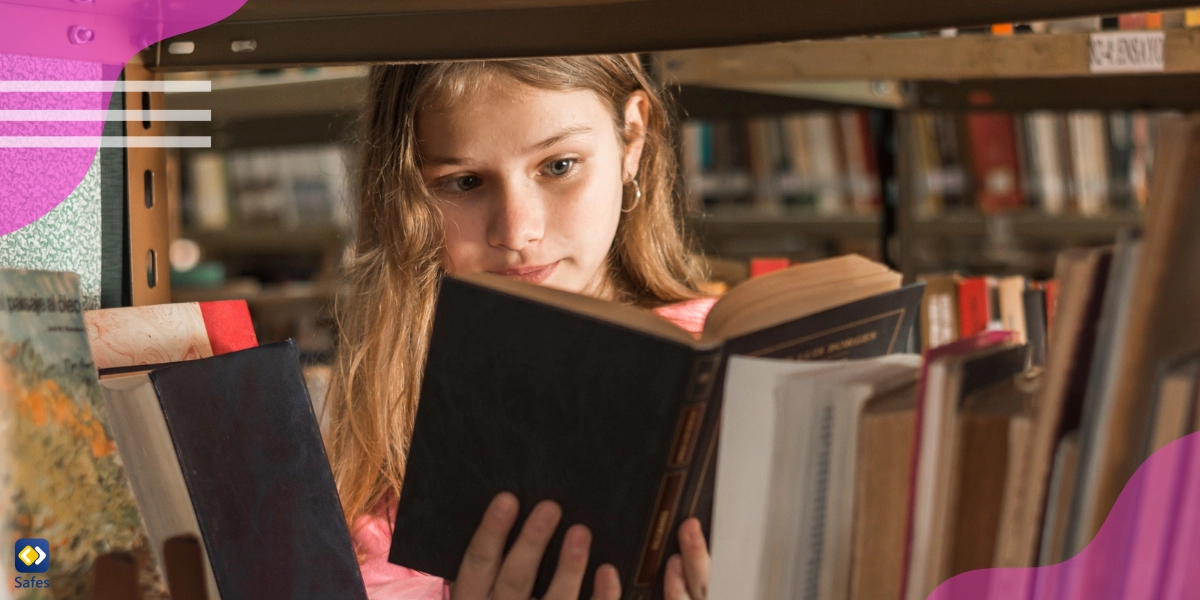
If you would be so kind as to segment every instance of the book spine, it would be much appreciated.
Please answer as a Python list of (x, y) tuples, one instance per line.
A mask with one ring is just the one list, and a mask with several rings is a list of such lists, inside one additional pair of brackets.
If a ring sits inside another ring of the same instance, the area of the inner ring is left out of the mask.
[(628, 600), (650, 600), (655, 597), (654, 590), (660, 589), (666, 561), (677, 546), (675, 531), (680, 521), (692, 515), (694, 502), (682, 507), (681, 502), (688, 488), (696, 488), (688, 497), (695, 496), (700, 490), (695, 483), (700, 473), (707, 468), (707, 460), (697, 460), (701, 440), (715, 435), (715, 430), (709, 426), (708, 412), (716, 412), (713, 390), (717, 383), (719, 370), (723, 362), (720, 350), (697, 357), (687, 389), (661, 483), (644, 539), (638, 567), (633, 577), (633, 584), (624, 597)]
[(1025, 289), (1023, 293), (1023, 304), (1028, 341), (1030, 348), (1031, 364), (1035, 366), (1044, 366), (1045, 362), (1047, 346), (1047, 331), (1045, 293), (1044, 289)]
[(989, 296), (986, 279), (978, 276), (961, 281), (958, 288), (958, 298), (960, 337), (966, 338), (986, 330), (990, 317)]
[(1023, 203), (1018, 187), (1019, 178), (1015, 134), (1012, 117), (1002, 113), (971, 113), (966, 119), (971, 148), (972, 165), (976, 183), (976, 201), (980, 210), (986, 213), (996, 213), (1022, 207)]

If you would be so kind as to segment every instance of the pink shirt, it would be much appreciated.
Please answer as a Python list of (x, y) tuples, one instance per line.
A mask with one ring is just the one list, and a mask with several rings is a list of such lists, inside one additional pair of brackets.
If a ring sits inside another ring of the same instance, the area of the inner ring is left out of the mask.
[[(443, 579), (389, 563), (387, 559), (391, 543), (391, 525), (394, 521), (397, 503), (394, 495), (389, 494), (382, 499), (369, 514), (361, 516), (355, 521), (352, 534), (355, 547), (365, 558), (361, 566), (362, 574), (370, 600), (447, 600), (449, 596), (449, 587)], [(707, 297), (656, 308), (657, 313), (698, 337), (703, 328), (704, 320), (717, 298)]]

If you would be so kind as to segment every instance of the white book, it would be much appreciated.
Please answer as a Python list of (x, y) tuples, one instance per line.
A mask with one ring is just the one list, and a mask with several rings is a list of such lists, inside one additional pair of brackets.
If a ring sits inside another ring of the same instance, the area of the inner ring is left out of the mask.
[(756, 599), (845, 597), (848, 593), (852, 546), (855, 449), (859, 416), (865, 403), (881, 389), (914, 381), (920, 360), (916, 355), (893, 355), (872, 359), (831, 362), (802, 362), (733, 356), (729, 363), (719, 451), (713, 522), (713, 567), (710, 585), (713, 598), (731, 597)]

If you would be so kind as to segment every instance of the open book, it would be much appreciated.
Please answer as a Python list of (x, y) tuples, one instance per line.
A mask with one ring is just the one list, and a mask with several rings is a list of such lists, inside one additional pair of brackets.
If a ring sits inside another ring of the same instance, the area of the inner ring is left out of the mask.
[[(680, 522), (695, 514), (706, 527), (711, 510), (716, 444), (726, 358), (735, 354), (794, 359), (864, 358), (904, 350), (920, 303), (923, 286), (899, 287), (902, 276), (859, 256), (845, 256), (777, 271), (734, 288), (715, 304), (698, 339), (652, 312), (484, 274), (444, 279), (440, 290), (413, 438), (397, 515), (390, 561), (452, 580), (480, 515), (498, 491), (512, 491), (521, 501), (521, 521), (538, 500), (553, 499), (563, 505), (563, 523), (546, 554), (534, 594), (539, 597), (548, 585), (565, 528), (574, 522), (588, 525), (593, 533), (590, 574), (604, 561), (618, 567), (626, 599), (648, 597), (658, 586)], [(591, 578), (585, 580), (583, 596), (590, 594)]]

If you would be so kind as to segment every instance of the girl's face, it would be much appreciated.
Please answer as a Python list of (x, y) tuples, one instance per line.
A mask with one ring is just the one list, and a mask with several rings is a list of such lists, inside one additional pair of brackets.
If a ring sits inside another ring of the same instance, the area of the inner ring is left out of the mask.
[(590, 90), (547, 91), (494, 76), (487, 84), (443, 110), (423, 110), (417, 118), (417, 137), (424, 181), (441, 205), (446, 227), (446, 269), (451, 273), (490, 272), (579, 293), (608, 295), (607, 258), (621, 214), (623, 185), (635, 176), (644, 141), (648, 102), (644, 92), (636, 92), (625, 106), (626, 144), (621, 145), (611, 108)]

